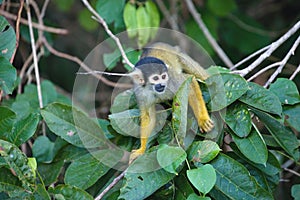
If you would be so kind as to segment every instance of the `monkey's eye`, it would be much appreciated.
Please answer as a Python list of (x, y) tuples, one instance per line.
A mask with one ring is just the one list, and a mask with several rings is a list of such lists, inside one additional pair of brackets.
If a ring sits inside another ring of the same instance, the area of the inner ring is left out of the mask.
[(152, 79), (155, 81), (159, 80), (159, 77), (158, 76), (154, 76)]
[(163, 74), (162, 77), (163, 80), (166, 79), (166, 74)]

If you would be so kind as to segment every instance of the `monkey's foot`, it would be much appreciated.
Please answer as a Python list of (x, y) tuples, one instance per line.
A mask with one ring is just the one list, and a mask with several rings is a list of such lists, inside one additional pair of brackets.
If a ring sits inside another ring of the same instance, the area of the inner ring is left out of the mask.
[(203, 132), (207, 132), (211, 131), (214, 126), (214, 125), (213, 121), (209, 118), (207, 119), (200, 119), (199, 121), (200, 131)]
[(138, 150), (133, 150), (130, 155), (129, 161), (129, 165), (130, 164), (136, 159), (140, 156), (144, 154), (145, 151), (142, 149), (136, 149)]

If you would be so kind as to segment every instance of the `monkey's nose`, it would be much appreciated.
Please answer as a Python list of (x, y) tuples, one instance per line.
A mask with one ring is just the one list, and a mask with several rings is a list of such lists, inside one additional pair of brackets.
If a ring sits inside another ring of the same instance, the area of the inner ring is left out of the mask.
[(155, 90), (158, 92), (163, 92), (165, 88), (165, 85), (161, 84), (156, 84), (155, 86)]

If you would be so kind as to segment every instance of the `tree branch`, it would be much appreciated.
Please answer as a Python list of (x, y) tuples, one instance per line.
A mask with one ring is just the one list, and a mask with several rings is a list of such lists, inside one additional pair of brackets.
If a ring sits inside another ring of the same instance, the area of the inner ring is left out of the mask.
[(94, 19), (100, 23), (104, 28), (106, 32), (116, 43), (120, 51), (125, 63), (129, 65), (132, 68), (134, 68), (134, 66), (129, 60), (126, 55), (126, 54), (118, 37), (116, 37), (108, 27), (107, 23), (105, 21), (92, 7), (87, 0), (81, 0), (88, 9), (94, 16), (93, 20)]
[(232, 61), (231, 61), (222, 49), (218, 44), (209, 31), (202, 19), (200, 13), (198, 13), (192, 1), (193, 0), (185, 0), (186, 3), (190, 12), (194, 18), (196, 22), (200, 28), (203, 32), (208, 41), (221, 59), (225, 64), (227, 67), (231, 68), (233, 65)]
[(300, 72), (300, 63), (297, 68), (294, 72), (289, 79), (292, 80), (294, 79), (296, 75)]
[[(63, 35), (68, 34), (68, 30), (64, 29), (51, 27), (47, 26), (41, 26), (40, 24), (33, 22), (32, 23), (32, 27), (36, 28), (36, 29), (40, 30), (57, 34), (61, 34)], [(17, 16), (10, 13), (6, 11), (0, 9), (0, 15), (1, 15), (9, 19), (15, 20), (16, 21), (18, 17)], [(20, 23), (27, 25), (28, 25), (29, 22), (25, 19), (24, 18), (20, 18)]]
[(275, 42), (268, 46), (268, 50), (261, 54), (259, 58), (257, 59), (250, 65), (246, 68), (241, 70), (237, 70), (233, 72), (241, 75), (244, 76), (251, 72), (254, 69), (260, 64), (267, 58), (283, 43), (295, 33), (300, 27), (300, 21), (298, 21), (292, 28), (281, 37)]

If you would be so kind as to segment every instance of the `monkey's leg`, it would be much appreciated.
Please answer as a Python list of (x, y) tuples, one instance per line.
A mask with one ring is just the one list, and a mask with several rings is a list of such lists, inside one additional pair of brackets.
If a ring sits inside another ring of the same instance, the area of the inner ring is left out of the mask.
[(147, 109), (142, 109), (141, 107), (141, 117), (140, 138), (140, 148), (136, 150), (133, 150), (130, 156), (130, 158), (129, 163), (130, 163), (145, 152), (147, 145), (148, 138), (149, 138), (151, 133), (154, 128), (156, 119), (155, 106), (153, 106)]
[(197, 120), (199, 126), (201, 131), (205, 131), (206, 132), (210, 131), (213, 127), (213, 123), (209, 116), (204, 100), (202, 96), (202, 93), (198, 83), (195, 77), (193, 77), (191, 84), (191, 86), (189, 96), (189, 104), (191, 107)]

